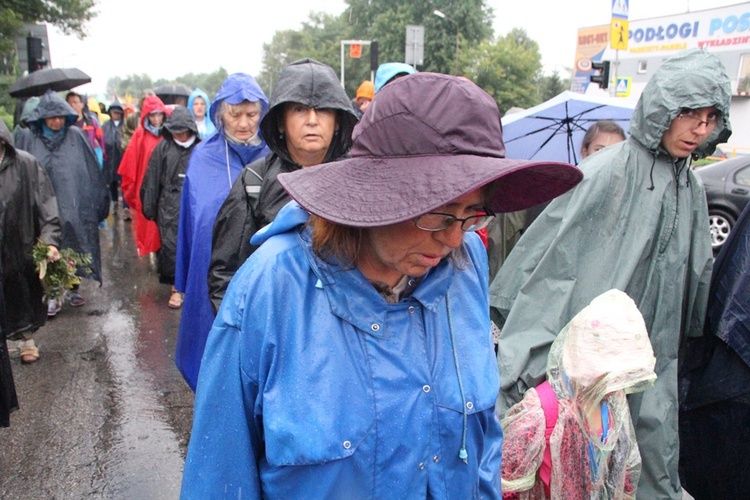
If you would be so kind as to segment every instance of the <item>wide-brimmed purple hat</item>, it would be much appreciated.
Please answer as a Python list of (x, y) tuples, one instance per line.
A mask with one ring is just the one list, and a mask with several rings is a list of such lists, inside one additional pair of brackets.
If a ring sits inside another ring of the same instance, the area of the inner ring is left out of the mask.
[(379, 92), (354, 130), (351, 158), (280, 174), (278, 180), (294, 200), (311, 213), (333, 222), (354, 227), (384, 226), (412, 219), (449, 203), (459, 197), (495, 180), (491, 209), (497, 212), (513, 212), (544, 203), (574, 187), (584, 177), (580, 170), (566, 163), (506, 159), (499, 112), (494, 99), (472, 82), (447, 75), (431, 73), (418, 73), (397, 79)]

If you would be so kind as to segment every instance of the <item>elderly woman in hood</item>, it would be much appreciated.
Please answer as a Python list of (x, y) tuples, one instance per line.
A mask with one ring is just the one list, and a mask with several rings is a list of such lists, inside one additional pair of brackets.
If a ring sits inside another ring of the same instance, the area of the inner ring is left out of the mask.
[(304, 59), (285, 66), (282, 70), (271, 99), (270, 109), (259, 125), (271, 151), (265, 158), (247, 166), (235, 183), (227, 199), (222, 206), (214, 226), (212, 255), (209, 279), (209, 288), (214, 311), (218, 310), (222, 298), (233, 275), (256, 248), (250, 244), (250, 238), (262, 227), (270, 223), (290, 198), (277, 181), (278, 174), (340, 159), (350, 148), (352, 131), (357, 121), (357, 117), (344, 90), (332, 68), (314, 60)]
[[(32, 154), (41, 164), (50, 178), (56, 195), (62, 227), (61, 248), (70, 248), (80, 253), (88, 253), (92, 255), (91, 275), (82, 270), (78, 274), (102, 283), (98, 224), (107, 217), (109, 208), (109, 193), (96, 157), (85, 132), (73, 125), (79, 115), (57, 94), (49, 90), (41, 99), (39, 104), (28, 120), (30, 133), (24, 134), (16, 147)], [(67, 295), (71, 305), (80, 306), (87, 302), (78, 291), (74, 290)], [(61, 304), (51, 299), (47, 313), (52, 316), (59, 312)]]
[[(178, 224), (180, 209), (180, 198), (188, 162), (195, 146), (199, 143), (198, 130), (194, 119), (186, 107), (177, 105), (164, 125), (163, 135), (164, 139), (157, 145), (152, 154), (140, 191), (143, 213), (146, 218), (158, 224), (161, 246), (157, 253), (159, 282), (174, 285)], [(182, 306), (182, 295), (173, 288), (168, 305), (174, 309)]]
[(580, 170), (565, 164), (505, 159), (499, 111), (493, 98), (472, 83), (446, 75), (423, 73), (404, 77), (384, 88), (355, 128), (350, 158), (278, 174), (278, 181), (296, 202), (287, 204), (263, 233), (266, 240), (245, 262), (231, 282), (208, 339), (196, 395), (193, 429), (183, 477), (182, 497), (327, 498), (499, 498), (501, 431), (494, 409), (499, 382), (490, 339), (486, 251), (475, 231), (487, 226), (495, 211), (524, 209), (566, 191), (581, 179)]
[(491, 284), (493, 319), (503, 327), (497, 351), (502, 384), (499, 409), (502, 413), (523, 397), (523, 393), (544, 380), (549, 347), (566, 322), (595, 297), (611, 288), (621, 289), (634, 299), (645, 320), (657, 360), (657, 380), (653, 389), (628, 398), (644, 466), (638, 491), (643, 498), (682, 498), (678, 474), (677, 371), (679, 346), (689, 337), (701, 335), (712, 263), (707, 206), (703, 186), (690, 167), (690, 156), (707, 154), (730, 136), (729, 111), (731, 85), (725, 69), (716, 55), (697, 49), (682, 52), (665, 61), (644, 89), (630, 123), (630, 138), (583, 160), (580, 165), (586, 176), (576, 189), (552, 202), (522, 237)]
[(195, 388), (204, 343), (215, 315), (209, 299), (207, 279), (211, 253), (211, 235), (215, 219), (235, 180), (245, 166), (266, 155), (268, 151), (258, 126), (268, 107), (267, 98), (253, 77), (239, 72), (229, 76), (218, 91), (209, 113), (218, 130), (195, 148), (189, 162), (181, 196), (177, 248), (175, 289), (185, 294), (176, 352), (175, 362), (190, 386)]

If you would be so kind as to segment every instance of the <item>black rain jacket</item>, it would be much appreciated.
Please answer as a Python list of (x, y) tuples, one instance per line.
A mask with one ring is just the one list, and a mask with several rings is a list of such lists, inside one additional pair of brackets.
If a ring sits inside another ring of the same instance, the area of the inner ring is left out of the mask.
[(5, 295), (2, 306), (5, 310), (5, 321), (0, 322), (0, 331), (7, 336), (27, 331), (32, 332), (45, 324), (47, 308), (43, 300), (44, 292), (33, 259), (33, 247), (39, 238), (49, 245), (60, 246), (61, 230), (57, 203), (51, 181), (38, 161), (31, 155), (14, 147), (10, 131), (0, 118), (0, 138), (5, 144), (5, 155), (0, 164), (0, 268)]
[(257, 247), (250, 244), (250, 238), (261, 228), (271, 222), (279, 211), (291, 198), (277, 181), (278, 174), (302, 168), (291, 159), (285, 140), (279, 133), (279, 122), (285, 103), (290, 102), (300, 103), (315, 109), (336, 109), (339, 129), (334, 135), (323, 163), (339, 160), (348, 152), (352, 142), (351, 135), (358, 118), (334, 71), (328, 66), (310, 59), (303, 59), (290, 64), (283, 68), (270, 100), (269, 110), (260, 123), (261, 132), (272, 153), (248, 165), (237, 178), (219, 212), (214, 225), (212, 253), (208, 279), (209, 294), (216, 313), (233, 275)]
[[(157, 267), (161, 283), (173, 284), (175, 275), (177, 240), (181, 193), (189, 159), (195, 146), (200, 142), (197, 126), (192, 115), (185, 106), (177, 106), (167, 120), (163, 130), (164, 139), (157, 144), (151, 156), (140, 190), (143, 216), (157, 222), (161, 240), (161, 247), (157, 253)], [(196, 139), (188, 148), (175, 143), (172, 133), (190, 129)]]

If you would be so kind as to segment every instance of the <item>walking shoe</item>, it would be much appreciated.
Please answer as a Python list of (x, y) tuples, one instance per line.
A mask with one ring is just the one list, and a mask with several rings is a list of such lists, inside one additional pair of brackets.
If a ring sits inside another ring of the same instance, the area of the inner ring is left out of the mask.
[(19, 353), (21, 360), (21, 364), (32, 364), (39, 360), (39, 350), (35, 344), (33, 339), (28, 339), (22, 343), (22, 346)]
[(67, 293), (67, 298), (71, 306), (78, 307), (82, 306), (86, 303), (86, 299), (78, 291), (72, 290)]
[(54, 317), (60, 311), (62, 307), (61, 300), (54, 299), (50, 299), (48, 302), (48, 311), (47, 313), (48, 317)]

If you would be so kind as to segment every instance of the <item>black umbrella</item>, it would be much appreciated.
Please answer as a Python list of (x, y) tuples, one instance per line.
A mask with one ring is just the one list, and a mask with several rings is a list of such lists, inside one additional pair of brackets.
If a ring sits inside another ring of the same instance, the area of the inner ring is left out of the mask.
[(35, 71), (17, 80), (10, 88), (9, 92), (11, 97), (20, 98), (26, 98), (36, 96), (41, 96), (49, 89), (56, 91), (64, 91), (91, 82), (91, 77), (82, 71), (76, 68), (49, 68)]
[(162, 100), (165, 105), (173, 104), (177, 103), (178, 98), (184, 98), (185, 102), (192, 92), (185, 85), (179, 84), (165, 84), (154, 89), (154, 93)]

